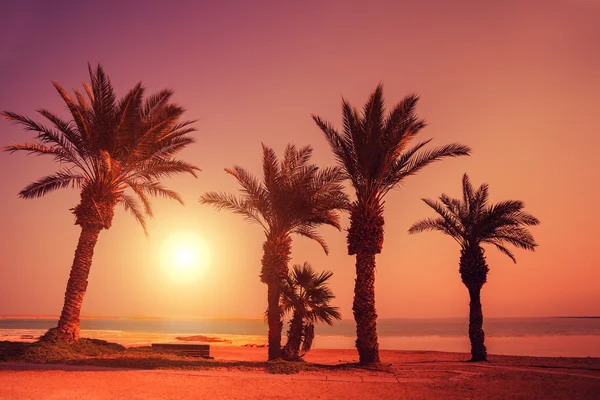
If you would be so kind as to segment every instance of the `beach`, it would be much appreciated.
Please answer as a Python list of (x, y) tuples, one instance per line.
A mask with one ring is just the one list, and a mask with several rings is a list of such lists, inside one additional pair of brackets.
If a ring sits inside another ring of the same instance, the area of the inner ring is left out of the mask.
[[(215, 358), (215, 368), (194, 368), (194, 360), (186, 368), (170, 369), (138, 369), (83, 365), (0, 363), (0, 398), (8, 400), (17, 399), (193, 399), (201, 398), (224, 399), (434, 399), (591, 399), (600, 392), (600, 358), (552, 358), (503, 356), (491, 355), (489, 363), (468, 363), (469, 354), (417, 351), (381, 351), (383, 365), (380, 369), (356, 367), (357, 355), (355, 350), (316, 349), (305, 357), (307, 363), (320, 366), (318, 370), (303, 370), (293, 374), (271, 374), (251, 363), (266, 360), (266, 349), (231, 346), (211, 346), (211, 353)], [(235, 367), (234, 361), (248, 362), (248, 367)]]
[[(153, 343), (176, 343), (200, 335), (222, 341), (214, 343), (223, 346), (267, 345), (266, 323), (262, 320), (226, 319), (142, 319), (120, 318), (84, 318), (82, 322), (82, 337), (104, 340), (128, 346), (147, 346)], [(485, 320), (486, 342), (489, 351), (494, 354), (551, 357), (600, 357), (600, 318), (490, 318)], [(379, 319), (378, 324), (380, 348), (386, 350), (421, 350), (464, 353), (470, 351), (467, 334), (468, 321), (464, 318), (444, 318), (440, 319)], [(46, 317), (40, 318), (24, 317), (20, 318), (8, 317), (0, 318), (0, 340), (33, 342), (48, 329), (56, 324), (57, 317)], [(324, 324), (316, 326), (316, 337), (313, 345), (314, 349), (354, 349), (355, 325), (353, 320), (343, 320), (331, 327)]]

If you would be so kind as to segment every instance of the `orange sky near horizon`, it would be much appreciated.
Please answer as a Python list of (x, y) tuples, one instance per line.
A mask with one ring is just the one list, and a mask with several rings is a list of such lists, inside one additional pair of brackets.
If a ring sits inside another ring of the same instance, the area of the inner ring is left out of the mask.
[[(207, 190), (237, 192), (236, 182), (222, 170), (237, 164), (261, 175), (261, 141), (282, 152), (287, 143), (314, 145), (314, 160), (323, 166), (335, 163), (323, 135), (309, 116), (312, 112), (341, 127), (341, 95), (360, 108), (380, 81), (389, 106), (416, 91), (422, 98), (416, 111), (430, 123), (419, 136), (435, 145), (458, 142), (472, 146), (473, 156), (447, 160), (429, 167), (386, 197), (384, 249), (377, 259), (376, 299), (379, 318), (467, 317), (469, 296), (458, 274), (459, 246), (441, 233), (407, 234), (412, 222), (434, 214), (419, 198), (461, 194), (461, 175), (467, 171), (474, 184), (490, 183), (491, 202), (515, 198), (526, 202), (526, 210), (542, 220), (532, 231), (540, 247), (534, 253), (516, 250), (517, 264), (490, 247), (487, 252), (490, 274), (481, 294), (485, 317), (600, 315), (600, 254), (595, 247), (600, 234), (600, 219), (594, 201), (600, 196), (600, 159), (595, 153), (599, 145), (600, 94), (600, 1), (576, 0), (482, 2), (470, 1), (381, 1), (233, 2), (153, 3), (114, 3), (20, 2), (4, 6), (0, 21), (0, 34), (5, 39), (0, 56), (0, 108), (33, 116), (38, 107), (64, 113), (64, 106), (49, 81), (54, 79), (67, 88), (80, 88), (87, 75), (87, 62), (103, 64), (120, 95), (141, 80), (151, 93), (166, 87), (175, 89), (174, 100), (188, 108), (185, 117), (196, 120), (198, 142), (181, 155), (202, 169), (198, 179), (182, 175), (166, 182), (183, 196), (186, 206), (156, 198), (148, 239), (132, 217), (119, 208), (111, 229), (100, 234), (82, 311), (83, 315), (180, 317), (261, 318), (266, 307), (266, 286), (259, 281), (263, 231), (235, 215), (198, 204), (198, 197)], [(2, 261), (0, 265), (0, 315), (59, 315), (79, 230), (70, 211), (79, 199), (77, 191), (63, 190), (35, 200), (20, 200), (16, 194), (28, 183), (58, 168), (48, 159), (0, 153)], [(332, 287), (344, 319), (351, 319), (355, 258), (347, 255), (344, 233), (327, 227), (320, 230), (331, 248), (327, 257), (317, 243), (294, 237), (292, 263), (308, 261), (318, 270), (333, 270)], [(211, 250), (211, 264), (195, 282), (172, 281), (161, 265), (160, 248), (170, 234), (188, 231), (201, 235)], [(0, 146), (34, 137), (5, 121), (0, 121)]]

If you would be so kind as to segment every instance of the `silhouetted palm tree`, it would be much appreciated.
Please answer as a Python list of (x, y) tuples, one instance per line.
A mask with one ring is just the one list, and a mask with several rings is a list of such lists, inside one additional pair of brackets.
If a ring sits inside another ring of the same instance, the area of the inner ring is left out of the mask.
[(524, 203), (520, 201), (509, 200), (488, 206), (488, 184), (482, 184), (475, 192), (466, 173), (463, 177), (463, 200), (451, 198), (444, 194), (439, 197), (441, 203), (427, 199), (422, 200), (436, 211), (441, 217), (426, 219), (416, 223), (408, 230), (411, 234), (429, 230), (437, 230), (449, 235), (461, 245), (460, 272), (462, 281), (468, 289), (470, 297), (469, 332), (472, 361), (486, 361), (487, 353), (484, 343), (483, 318), (480, 296), (480, 291), (487, 278), (488, 268), (481, 244), (492, 244), (516, 263), (514, 255), (504, 246), (511, 244), (519, 248), (533, 251), (537, 245), (532, 235), (525, 227), (540, 224), (537, 218), (523, 211)]
[(339, 164), (343, 168), (346, 178), (350, 180), (356, 194), (356, 200), (350, 205), (350, 226), (347, 238), (349, 255), (356, 255), (356, 274), (353, 310), (357, 328), (356, 346), (358, 350), (361, 364), (378, 363), (379, 359), (374, 287), (375, 275), (375, 255), (381, 252), (384, 233), (384, 196), (407, 177), (415, 174), (428, 165), (443, 158), (469, 155), (469, 147), (459, 144), (451, 144), (438, 148), (422, 150), (431, 140), (421, 142), (410, 148), (406, 147), (426, 124), (414, 114), (418, 99), (416, 95), (407, 96), (386, 115), (381, 84), (370, 97), (361, 114), (346, 101), (342, 100), (343, 132), (339, 133), (331, 124), (314, 115), (313, 118), (324, 133)]
[(336, 167), (320, 169), (314, 164), (309, 164), (313, 149), (309, 146), (299, 149), (292, 145), (288, 145), (280, 162), (272, 149), (263, 144), (263, 178), (261, 182), (240, 166), (224, 170), (235, 178), (241, 186), (242, 195), (238, 197), (225, 193), (209, 192), (201, 197), (200, 202), (213, 205), (218, 209), (226, 209), (243, 216), (249, 221), (261, 225), (266, 237), (263, 247), (261, 281), (268, 285), (268, 305), (267, 316), (269, 328), (269, 360), (280, 358), (282, 321), (280, 304), (281, 284), (288, 276), (288, 264), (291, 252), (292, 234), (297, 234), (317, 241), (328, 254), (328, 249), (324, 239), (317, 234), (316, 227), (325, 224), (340, 229), (338, 211), (347, 209), (348, 198), (343, 191), (343, 175), (340, 169)]
[[(325, 271), (318, 274), (307, 261), (302, 265), (294, 265), (282, 287), (282, 299), (283, 311), (292, 315), (288, 332), (288, 340), (282, 351), (284, 358), (294, 359), (304, 355), (310, 350), (314, 337), (314, 323), (323, 322), (333, 326), (333, 319), (342, 319), (337, 307), (331, 306), (330, 303), (334, 296), (328, 285), (328, 281), (333, 272)], [(301, 346), (303, 355), (300, 355)]]
[[(18, 195), (26, 199), (40, 197), (54, 190), (71, 187), (80, 189), (80, 203), (72, 210), (75, 217), (75, 224), (82, 227), (66, 290), (64, 305), (58, 324), (58, 337), (70, 344), (79, 338), (80, 310), (87, 286), (94, 248), (101, 230), (110, 228), (117, 203), (131, 212), (146, 232), (145, 215), (153, 216), (149, 196), (161, 196), (183, 202), (179, 195), (161, 185), (160, 179), (184, 172), (194, 175), (198, 168), (174, 157), (179, 152), (195, 140), (186, 134), (195, 130), (191, 127), (192, 121), (179, 121), (185, 109), (170, 102), (172, 91), (164, 90), (143, 100), (144, 89), (140, 83), (118, 102), (109, 78), (99, 64), (95, 72), (88, 64), (91, 84), (83, 83), (86, 96), (75, 90), (76, 103), (58, 83), (52, 82), (70, 111), (72, 121), (67, 121), (46, 110), (38, 110), (52, 125), (48, 126), (40, 124), (25, 116), (10, 112), (1, 112), (2, 116), (23, 126), (26, 130), (38, 132), (35, 142), (9, 145), (3, 149), (10, 152), (24, 151), (30, 154), (51, 156), (61, 166), (60, 170), (44, 177), (24, 188)], [(134, 197), (125, 192), (129, 188), (141, 199), (142, 208)]]

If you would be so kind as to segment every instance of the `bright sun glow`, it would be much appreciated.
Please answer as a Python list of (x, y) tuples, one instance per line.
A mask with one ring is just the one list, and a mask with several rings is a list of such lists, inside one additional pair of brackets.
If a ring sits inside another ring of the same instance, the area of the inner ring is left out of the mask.
[(190, 232), (182, 232), (169, 236), (163, 244), (161, 250), (161, 264), (167, 273), (173, 280), (183, 282), (191, 282), (196, 280), (204, 273), (210, 262), (210, 250), (202, 237), (196, 233)]

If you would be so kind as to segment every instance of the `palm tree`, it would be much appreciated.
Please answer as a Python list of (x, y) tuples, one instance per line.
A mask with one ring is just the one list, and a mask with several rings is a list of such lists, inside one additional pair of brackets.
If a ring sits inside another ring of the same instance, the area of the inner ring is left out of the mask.
[(361, 114), (346, 101), (342, 99), (343, 132), (339, 133), (331, 124), (313, 114), (313, 119), (324, 133), (335, 156), (345, 175), (351, 182), (356, 194), (356, 200), (350, 205), (350, 226), (347, 237), (349, 255), (356, 255), (356, 275), (353, 308), (357, 329), (356, 345), (361, 364), (380, 363), (377, 333), (374, 285), (375, 277), (375, 255), (381, 253), (384, 234), (384, 199), (386, 194), (409, 176), (413, 175), (429, 164), (447, 157), (469, 155), (470, 148), (460, 144), (451, 144), (438, 148), (422, 150), (431, 140), (423, 141), (410, 148), (406, 147), (426, 124), (414, 114), (418, 96), (414, 95), (407, 96), (386, 115), (383, 96), (383, 89), (381, 83), (369, 98)]
[(444, 194), (439, 197), (441, 203), (427, 199), (422, 200), (439, 214), (438, 218), (429, 218), (416, 223), (408, 230), (411, 234), (429, 230), (440, 231), (450, 236), (461, 245), (460, 265), (459, 270), (462, 281), (468, 289), (470, 298), (469, 335), (471, 346), (472, 361), (486, 361), (487, 353), (484, 343), (483, 318), (480, 296), (481, 288), (486, 281), (489, 270), (481, 244), (492, 244), (516, 263), (513, 253), (504, 246), (511, 244), (519, 248), (533, 251), (537, 245), (533, 237), (525, 226), (539, 225), (539, 220), (523, 211), (524, 203), (520, 201), (509, 200), (488, 206), (488, 184), (482, 184), (475, 192), (468, 177), (465, 173), (462, 180), (463, 189), (463, 200), (451, 198)]
[(268, 292), (268, 303), (267, 318), (269, 327), (268, 340), (269, 360), (280, 358), (282, 322), (280, 304), (281, 285), (288, 275), (288, 264), (291, 252), (292, 234), (297, 234), (317, 241), (328, 254), (328, 248), (322, 237), (318, 235), (316, 228), (321, 225), (330, 225), (340, 230), (338, 211), (347, 209), (348, 198), (343, 191), (343, 176), (341, 170), (336, 167), (320, 169), (314, 164), (309, 164), (313, 149), (309, 146), (298, 149), (293, 145), (288, 145), (285, 150), (283, 159), (279, 161), (273, 149), (263, 145), (263, 178), (261, 182), (240, 166), (224, 170), (237, 180), (241, 187), (241, 193), (239, 197), (225, 193), (210, 192), (203, 195), (199, 201), (204, 204), (210, 204), (219, 209), (229, 210), (262, 227), (266, 237), (263, 247), (261, 281), (267, 284)]
[[(183, 202), (177, 193), (164, 187), (160, 182), (161, 178), (185, 172), (194, 175), (198, 168), (174, 157), (180, 151), (195, 141), (187, 135), (195, 129), (191, 127), (192, 121), (179, 121), (185, 109), (170, 102), (173, 92), (166, 89), (144, 100), (144, 89), (140, 82), (118, 102), (110, 79), (99, 64), (95, 72), (88, 63), (91, 85), (84, 83), (85, 96), (75, 89), (76, 101), (57, 83), (52, 83), (68, 107), (72, 120), (68, 121), (44, 109), (39, 110), (40, 114), (50, 122), (51, 126), (41, 124), (23, 115), (5, 111), (2, 116), (21, 125), (27, 130), (37, 132), (34, 142), (9, 145), (3, 149), (10, 152), (24, 151), (30, 154), (51, 156), (62, 168), (30, 184), (20, 191), (19, 196), (26, 199), (41, 197), (58, 189), (72, 187), (80, 190), (80, 202), (72, 211), (75, 216), (75, 224), (82, 228), (67, 286), (64, 303), (57, 329), (58, 337), (70, 344), (79, 339), (80, 312), (87, 285), (94, 249), (101, 230), (110, 228), (113, 219), (115, 206), (120, 204), (135, 217), (147, 234), (145, 216), (153, 216), (149, 196), (161, 196)], [(125, 192), (130, 188), (141, 201), (142, 207), (134, 197)]]
[[(333, 326), (333, 319), (342, 319), (338, 309), (330, 305), (330, 301), (335, 297), (328, 285), (328, 281), (333, 272), (325, 271), (319, 274), (306, 262), (302, 265), (294, 265), (282, 287), (282, 303), (284, 313), (292, 313), (288, 335), (288, 340), (282, 351), (284, 358), (289, 359), (296, 359), (306, 354), (311, 348), (314, 337), (314, 323), (323, 322)], [(301, 345), (303, 354), (299, 355)]]

